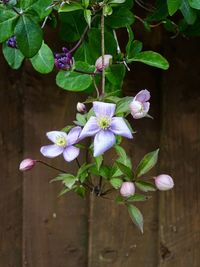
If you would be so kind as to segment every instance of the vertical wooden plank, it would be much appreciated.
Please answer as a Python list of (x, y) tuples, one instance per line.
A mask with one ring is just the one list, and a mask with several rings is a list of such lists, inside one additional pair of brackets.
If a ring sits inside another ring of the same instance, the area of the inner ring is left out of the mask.
[[(144, 215), (145, 220), (144, 235), (142, 235), (134, 225), (129, 217), (126, 207), (119, 206), (113, 201), (94, 198), (91, 205), (92, 209), (90, 221), (90, 250), (89, 267), (130, 267), (134, 266), (141, 267), (153, 267), (157, 266), (157, 216), (157, 200), (155, 194), (149, 202), (138, 205)], [(155, 116), (155, 120), (144, 119), (138, 121), (130, 119), (133, 123), (133, 127), (137, 131), (134, 140), (124, 140), (124, 145), (135, 165), (147, 153), (156, 149), (159, 145), (159, 89), (155, 75), (159, 75), (159, 71), (144, 66), (140, 64), (135, 64), (134, 68), (126, 82), (125, 87), (125, 95), (135, 95), (139, 90), (147, 88), (151, 91), (152, 97), (152, 102), (151, 115)], [(114, 160), (114, 151), (110, 150), (107, 154), (107, 160)], [(142, 79), (138, 78), (142, 73)]]
[[(57, 176), (57, 172), (38, 165), (30, 172), (25, 174), (24, 185), (24, 225), (23, 229), (24, 251), (24, 267), (64, 267), (68, 266), (73, 267), (82, 266), (86, 266), (87, 258), (87, 202), (81, 199), (73, 193), (59, 198), (57, 197), (61, 189), (60, 184), (55, 183), (49, 184), (49, 180)], [(45, 159), (39, 152), (41, 146), (49, 143), (45, 135), (47, 131), (59, 129), (73, 122), (76, 109), (76, 102), (81, 100), (77, 95), (65, 92), (55, 86), (55, 74), (47, 77), (43, 77), (35, 72), (27, 66), (24, 77), (25, 97), (24, 138), (24, 146), (25, 156), (29, 156), (35, 158), (43, 158), (46, 162), (54, 164), (58, 167), (74, 172), (77, 167), (74, 163), (66, 163), (62, 157), (51, 160)], [(82, 154), (79, 161), (84, 159)]]
[(200, 181), (199, 177), (200, 173), (200, 112), (200, 92), (199, 88), (200, 80), (200, 73), (199, 68), (200, 62), (199, 43), (199, 39), (190, 40), (178, 39), (180, 40), (167, 41), (165, 46), (168, 57), (171, 59), (171, 67), (169, 71), (165, 73), (163, 85), (163, 124), (161, 144), (162, 150), (162, 157), (161, 169), (166, 172), (171, 174), (175, 180), (175, 186), (174, 190), (164, 193), (160, 193), (159, 203), (160, 239), (160, 267), (173, 267), (177, 266), (186, 267), (190, 266), (197, 267), (200, 265), (200, 216), (199, 212), (200, 206)]
[(22, 118), (23, 106), (23, 102), (20, 85), (21, 76), (21, 72), (11, 72), (1, 56), (0, 61), (1, 70), (0, 73), (0, 164), (1, 168), (0, 189), (0, 266), (5, 267), (22, 267), (22, 248), (21, 250), (22, 239), (22, 176), (18, 169), (19, 163), (22, 156), (23, 134), (23, 123)]

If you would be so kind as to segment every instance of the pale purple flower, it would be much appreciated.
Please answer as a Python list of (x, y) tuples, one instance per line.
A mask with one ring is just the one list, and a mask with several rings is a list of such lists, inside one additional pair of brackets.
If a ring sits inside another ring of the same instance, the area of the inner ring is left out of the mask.
[(124, 197), (129, 197), (135, 194), (135, 186), (133, 182), (123, 182), (121, 187), (120, 190), (120, 194)]
[(172, 177), (166, 174), (162, 174), (154, 178), (155, 180), (155, 184), (158, 189), (162, 191), (165, 191), (173, 188), (174, 186), (174, 182), (172, 178)]
[(102, 71), (102, 70), (107, 68), (111, 63), (112, 59), (112, 55), (104, 55), (104, 65), (103, 67), (102, 56), (97, 59), (95, 65), (95, 66), (98, 71)]
[(78, 102), (77, 105), (77, 111), (82, 113), (86, 112), (86, 108), (85, 104), (84, 104), (80, 102)]
[(138, 119), (142, 118), (146, 116), (149, 110), (150, 106), (150, 102), (147, 101), (150, 99), (150, 93), (149, 91), (145, 89), (146, 90), (141, 90), (134, 98), (130, 105), (130, 107), (131, 113), (134, 119)]
[(129, 138), (133, 138), (132, 134), (130, 130), (122, 117), (113, 117), (115, 112), (116, 106), (115, 104), (109, 103), (99, 102), (95, 101), (93, 104), (93, 109), (96, 116), (91, 116), (85, 125), (80, 135), (80, 139), (91, 136), (95, 136), (94, 139), (94, 158), (102, 154), (114, 145), (116, 141), (115, 135), (120, 135)]
[(73, 160), (78, 157), (80, 151), (81, 150), (73, 145), (78, 142), (79, 135), (81, 131), (81, 127), (78, 126), (71, 129), (68, 134), (64, 132), (60, 131), (55, 131), (47, 132), (47, 138), (53, 142), (55, 144), (41, 147), (40, 151), (45, 157), (52, 158), (56, 157), (62, 154), (63, 154), (64, 159), (69, 162)]
[(20, 164), (19, 169), (21, 171), (26, 171), (30, 170), (35, 166), (36, 162), (37, 161), (29, 158), (26, 158), (28, 159), (24, 159)]

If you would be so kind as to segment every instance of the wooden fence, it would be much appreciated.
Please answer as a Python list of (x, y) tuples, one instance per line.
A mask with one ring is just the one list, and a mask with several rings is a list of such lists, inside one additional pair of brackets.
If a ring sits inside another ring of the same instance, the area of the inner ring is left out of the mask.
[[(39, 147), (47, 142), (45, 132), (54, 129), (58, 129), (70, 123), (75, 113), (76, 102), (82, 100), (84, 96), (65, 92), (56, 87), (54, 80), (55, 74), (46, 76), (38, 75), (27, 62), (20, 71), (11, 71), (1, 56), (0, 62), (0, 164), (1, 168), (0, 183), (0, 267), (7, 267), (162, 267), (200, 267), (200, 118), (200, 64), (199, 39), (189, 40), (180, 37), (173, 41), (168, 36), (162, 37), (158, 34), (146, 38), (147, 48), (159, 49), (166, 56), (171, 63), (170, 70), (165, 72), (139, 64), (135, 64), (124, 85), (126, 95), (135, 95), (138, 90), (148, 88), (152, 93), (151, 108), (151, 114), (155, 120), (146, 119), (134, 121), (134, 127), (137, 131), (134, 141), (124, 141), (133, 162), (137, 163), (144, 154), (157, 148), (161, 147), (159, 166), (154, 169), (154, 174), (165, 173), (171, 174), (175, 180), (175, 187), (172, 191), (154, 194), (150, 201), (139, 205), (145, 217), (145, 226), (143, 235), (135, 228), (130, 219), (125, 208), (118, 206), (111, 201), (91, 197), (84, 201), (72, 193), (60, 198), (57, 197), (61, 186), (55, 183), (49, 185), (49, 180), (58, 174), (39, 165), (31, 171), (24, 174), (18, 171), (18, 166), (21, 160), (27, 156), (35, 158), (41, 157)], [(62, 167), (65, 163), (61, 157), (55, 160), (58, 167)], [(108, 158), (112, 157), (112, 151), (107, 154)], [(68, 168), (77, 168), (70, 164)], [(84, 161), (84, 155), (80, 160)]]

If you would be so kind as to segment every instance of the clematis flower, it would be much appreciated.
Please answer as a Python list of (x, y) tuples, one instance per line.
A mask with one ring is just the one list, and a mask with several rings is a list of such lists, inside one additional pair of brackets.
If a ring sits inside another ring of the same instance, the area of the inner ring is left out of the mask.
[(122, 117), (113, 117), (115, 112), (116, 106), (115, 104), (95, 101), (93, 104), (93, 109), (96, 116), (91, 116), (85, 125), (80, 135), (80, 139), (91, 136), (95, 136), (94, 139), (94, 157), (98, 156), (102, 154), (114, 145), (116, 141), (115, 135), (123, 136), (129, 138), (133, 138), (132, 134), (130, 130)]
[(54, 56), (55, 65), (58, 69), (67, 70), (71, 69), (73, 61), (72, 59), (72, 55), (66, 47), (63, 47), (62, 49), (63, 53), (56, 53)]
[(130, 105), (130, 107), (131, 113), (134, 119), (138, 119), (142, 118), (146, 116), (148, 112), (150, 107), (150, 103), (148, 101), (150, 98), (150, 93), (149, 91), (145, 89), (146, 90), (141, 90), (134, 98)]
[(56, 157), (62, 154), (63, 154), (64, 159), (69, 162), (75, 159), (79, 155), (80, 149), (74, 146), (73, 146), (78, 140), (79, 135), (81, 131), (81, 127), (78, 126), (71, 129), (68, 134), (64, 132), (60, 131), (55, 131), (47, 132), (47, 138), (53, 142), (55, 144), (41, 147), (40, 151), (45, 157), (52, 158)]

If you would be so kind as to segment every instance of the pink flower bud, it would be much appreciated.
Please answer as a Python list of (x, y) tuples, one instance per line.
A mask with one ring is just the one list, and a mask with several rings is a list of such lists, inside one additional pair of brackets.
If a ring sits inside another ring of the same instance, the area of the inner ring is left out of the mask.
[(102, 56), (97, 59), (95, 65), (95, 66), (98, 71), (102, 71), (102, 70), (107, 68), (111, 63), (112, 59), (112, 55), (104, 55), (104, 67), (102, 61)]
[(170, 176), (166, 174), (162, 174), (156, 177), (155, 178), (155, 184), (158, 189), (162, 191), (165, 191), (173, 188), (174, 186), (174, 182), (171, 176)]
[(86, 106), (82, 103), (78, 102), (77, 105), (77, 111), (82, 113), (86, 112)]
[(36, 160), (31, 159), (27, 158), (29, 159), (25, 159), (20, 163), (19, 170), (22, 171), (26, 171), (30, 170), (35, 166), (36, 162)]
[(130, 107), (131, 113), (134, 119), (138, 119), (142, 118), (146, 116), (149, 110), (150, 106), (150, 102), (147, 101), (150, 99), (150, 95), (149, 91), (145, 89), (146, 90), (141, 90), (134, 98), (130, 105)]
[(133, 182), (123, 182), (121, 187), (120, 190), (120, 194), (124, 197), (129, 197), (135, 194), (135, 187)]

